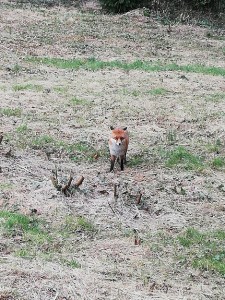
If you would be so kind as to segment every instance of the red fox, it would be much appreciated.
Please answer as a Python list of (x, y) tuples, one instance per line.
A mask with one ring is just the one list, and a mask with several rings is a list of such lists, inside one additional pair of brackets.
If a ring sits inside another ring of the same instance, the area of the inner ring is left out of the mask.
[(129, 141), (129, 137), (127, 129), (127, 127), (121, 128), (123, 127), (115, 127), (115, 128), (111, 126), (110, 128), (112, 131), (111, 130), (111, 135), (109, 141), (109, 146), (111, 158), (111, 163), (110, 172), (114, 169), (114, 165), (116, 160), (116, 158), (120, 159), (120, 165), (122, 172), (124, 169), (124, 163), (126, 163), (126, 155), (128, 147)]

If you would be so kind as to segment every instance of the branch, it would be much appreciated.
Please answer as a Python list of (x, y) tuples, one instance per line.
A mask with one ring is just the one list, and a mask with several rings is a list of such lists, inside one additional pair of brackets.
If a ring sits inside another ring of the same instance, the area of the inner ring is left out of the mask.
[(67, 184), (62, 188), (62, 192), (66, 195), (69, 188), (73, 179), (73, 178), (70, 174), (70, 177)]

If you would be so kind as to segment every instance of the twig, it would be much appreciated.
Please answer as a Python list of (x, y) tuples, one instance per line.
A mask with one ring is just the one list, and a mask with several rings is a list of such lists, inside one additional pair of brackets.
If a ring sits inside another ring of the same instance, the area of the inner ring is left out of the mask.
[(114, 214), (116, 215), (116, 213), (112, 207), (108, 200), (107, 201), (109, 206)]
[(136, 203), (137, 205), (140, 204), (142, 195), (142, 193), (141, 193), (137, 196)]
[(118, 197), (117, 190), (117, 186), (119, 185), (115, 184), (114, 185), (114, 199), (117, 199)]
[(73, 178), (70, 174), (70, 177), (67, 184), (62, 188), (62, 191), (65, 195), (68, 190), (70, 186), (73, 179)]
[(58, 181), (56, 177), (54, 176), (50, 176), (50, 178), (54, 187), (57, 188), (59, 188)]
[(57, 167), (55, 165), (55, 170), (52, 170), (53, 175), (51, 176), (50, 177), (51, 180), (54, 187), (58, 189), (61, 189), (61, 186), (59, 186), (58, 181)]
[(135, 228), (133, 231), (134, 231), (134, 244), (136, 245), (140, 245), (141, 244), (141, 240), (138, 234), (138, 232)]
[(0, 145), (2, 143), (3, 137), (2, 131), (0, 134)]

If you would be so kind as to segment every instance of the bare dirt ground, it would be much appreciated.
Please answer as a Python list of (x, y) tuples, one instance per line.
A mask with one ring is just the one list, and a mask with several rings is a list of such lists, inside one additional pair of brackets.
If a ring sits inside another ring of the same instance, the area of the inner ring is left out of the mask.
[[(225, 76), (181, 71), (163, 71), (125, 70), (118, 68), (105, 68), (97, 70), (79, 69), (63, 69), (29, 61), (27, 57), (40, 57), (74, 59), (94, 58), (100, 61), (112, 61), (131, 62), (138, 60), (164, 64), (175, 63), (181, 66), (200, 64), (213, 67), (225, 68), (225, 44), (223, 35), (210, 28), (176, 24), (169, 29), (155, 20), (144, 16), (142, 11), (137, 10), (120, 16), (113, 16), (71, 8), (48, 8), (20, 7), (6, 2), (1, 4), (0, 15), (0, 51), (1, 55), (0, 82), (0, 128), (3, 138), (0, 147), (0, 201), (1, 209), (37, 218), (48, 236), (34, 240), (22, 233), (8, 234), (2, 225), (0, 245), (0, 299), (58, 299), (225, 299), (224, 276), (210, 268), (194, 268), (190, 256), (185, 256), (186, 250), (177, 240), (189, 227), (205, 232), (224, 229), (225, 193), (224, 155), (225, 85)], [(108, 173), (110, 165), (107, 144), (110, 125), (126, 125), (130, 133), (130, 144), (128, 154), (128, 164), (122, 173), (117, 166), (115, 173)], [(82, 174), (85, 182), (68, 198), (53, 186), (50, 178), (56, 167), (60, 176), (68, 178), (71, 173), (76, 181)], [(180, 148), (188, 150), (189, 157), (201, 157), (203, 161), (199, 167), (195, 159), (191, 166), (182, 158), (169, 166), (169, 152)], [(114, 196), (115, 185), (118, 196)], [(137, 200), (141, 192), (141, 202)], [(218, 157), (221, 163), (214, 162)]]

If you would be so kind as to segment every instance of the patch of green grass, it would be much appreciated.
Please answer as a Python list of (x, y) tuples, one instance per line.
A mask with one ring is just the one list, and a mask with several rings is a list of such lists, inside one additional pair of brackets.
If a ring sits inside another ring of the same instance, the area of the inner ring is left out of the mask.
[(52, 89), (56, 92), (59, 93), (64, 94), (68, 91), (68, 87), (60, 86), (56, 86)]
[(21, 233), (29, 232), (33, 234), (36, 234), (41, 232), (37, 219), (32, 218), (22, 214), (8, 211), (0, 211), (0, 215), (1, 223), (4, 228), (9, 234), (13, 232), (14, 233)]
[(20, 117), (22, 113), (21, 109), (17, 108), (0, 108), (0, 115), (3, 115), (9, 117), (13, 116)]
[(218, 139), (212, 144), (207, 144), (206, 147), (209, 152), (214, 152), (218, 154), (221, 150), (222, 146), (222, 141), (219, 139)]
[(30, 90), (39, 91), (43, 91), (43, 87), (40, 85), (29, 84), (31, 83), (27, 84), (24, 84), (14, 85), (13, 88), (14, 91), (19, 91)]
[(137, 90), (133, 90), (131, 94), (135, 97), (136, 97), (140, 96), (141, 92)]
[(0, 213), (0, 226), (3, 230), (2, 232), (5, 236), (12, 237), (17, 236), (21, 238), (17, 241), (16, 240), (13, 250), (14, 254), (21, 257), (26, 258), (34, 258), (34, 257), (47, 255), (53, 258), (60, 250), (60, 242), (61, 236), (59, 232), (53, 228), (48, 225), (46, 227), (46, 221), (38, 219), (34, 216), (27, 216), (20, 213), (13, 212), (2, 210)]
[(43, 135), (35, 137), (32, 141), (32, 145), (38, 147), (36, 148), (41, 148), (47, 145), (48, 144), (55, 143), (55, 139), (51, 136), (47, 135)]
[(34, 255), (27, 249), (23, 248), (15, 251), (15, 256), (20, 257), (27, 259), (30, 259), (34, 257)]
[(154, 233), (150, 233), (150, 232), (145, 236), (144, 243), (145, 243), (150, 246), (151, 251), (152, 251), (161, 255), (167, 246), (171, 247), (174, 243), (174, 239), (171, 238), (171, 235), (166, 232), (162, 230), (159, 231)]
[(225, 101), (225, 93), (216, 93), (214, 94), (209, 95), (206, 97), (206, 101), (214, 102), (217, 103), (223, 101)]
[(40, 63), (59, 68), (66, 69), (72, 69), (76, 70), (81, 68), (89, 70), (95, 71), (107, 68), (111, 69), (116, 68), (122, 69), (127, 71), (130, 70), (140, 70), (148, 72), (161, 71), (179, 71), (196, 73), (200, 73), (209, 75), (220, 76), (225, 76), (225, 69), (219, 67), (200, 65), (196, 64), (190, 65), (178, 65), (174, 63), (167, 64), (155, 63), (143, 61), (138, 60), (130, 63), (128, 63), (121, 61), (100, 61), (94, 58), (84, 59), (70, 59), (68, 60), (56, 58), (48, 58), (29, 57), (27, 60), (34, 63)]
[(22, 124), (16, 128), (16, 132), (19, 133), (23, 133), (27, 132), (28, 128), (26, 124)]
[(177, 140), (177, 134), (175, 130), (169, 130), (166, 135), (166, 139), (167, 141), (170, 145), (174, 144)]
[(223, 157), (215, 157), (212, 161), (211, 163), (213, 167), (213, 168), (218, 169), (223, 168), (225, 165), (225, 158)]
[(181, 146), (178, 146), (178, 147), (172, 150), (167, 152), (166, 155), (167, 160), (166, 162), (166, 166), (170, 168), (173, 167), (180, 166), (186, 169), (187, 170), (201, 170), (205, 167), (201, 158), (195, 155), (190, 153), (188, 150)]
[(149, 90), (147, 93), (155, 96), (164, 95), (168, 92), (165, 88), (154, 88), (156, 89)]
[(0, 88), (1, 91), (6, 91), (7, 90), (7, 86), (3, 85), (1, 85)]
[(65, 265), (72, 268), (76, 269), (77, 268), (81, 268), (80, 262), (79, 264), (76, 260), (73, 260), (75, 259), (69, 260), (63, 259), (62, 261), (64, 265)]
[(206, 34), (206, 37), (211, 39), (218, 40), (225, 40), (225, 37), (223, 36), (215, 35), (212, 33), (208, 31)]
[(183, 247), (189, 247), (194, 244), (199, 243), (201, 243), (204, 239), (204, 235), (200, 233), (200, 232), (193, 228), (189, 228), (185, 233), (183, 236), (178, 237), (178, 239), (180, 243)]
[[(25, 148), (30, 147), (34, 149), (41, 149), (46, 150), (51, 153), (64, 152), (64, 154), (67, 154), (72, 161), (78, 161), (85, 160), (93, 163), (96, 152), (95, 148), (89, 143), (85, 141), (79, 141), (72, 143), (67, 141), (59, 140), (54, 137), (50, 135), (35, 135), (32, 131), (28, 129), (26, 125), (20, 125), (16, 130), (16, 134), (12, 134), (8, 136), (8, 140), (15, 141), (17, 147)], [(98, 151), (99, 154), (102, 151)]]
[(22, 69), (22, 67), (20, 65), (16, 64), (11, 68), (11, 71), (15, 73), (15, 74), (19, 73)]
[(69, 216), (65, 219), (65, 225), (64, 229), (69, 233), (77, 233), (81, 232), (86, 233), (92, 233), (96, 232), (96, 229), (93, 223), (82, 216), (77, 217)]
[(194, 267), (204, 270), (215, 271), (225, 277), (225, 252), (224, 248), (225, 236), (225, 231), (221, 230), (217, 230), (210, 232), (206, 232), (202, 233), (195, 229), (189, 227), (184, 234), (179, 236), (178, 239), (180, 245), (184, 247), (183, 256), (185, 261), (190, 264)]
[(3, 190), (8, 190), (12, 189), (13, 185), (11, 183), (7, 183), (1, 182), (0, 185), (0, 191)]
[(144, 158), (144, 154), (137, 154), (132, 156), (131, 156), (128, 161), (127, 164), (130, 167), (132, 167), (140, 165), (146, 161), (145, 156)]
[(78, 161), (82, 159), (85, 159), (91, 162), (94, 160), (94, 156), (96, 153), (96, 151), (93, 146), (86, 142), (83, 142), (82, 141), (68, 145), (65, 146), (65, 149), (69, 155), (71, 160), (74, 161)]
[(70, 102), (71, 102), (71, 104), (75, 106), (78, 105), (86, 105), (90, 103), (84, 99), (80, 99), (76, 97), (73, 97)]

